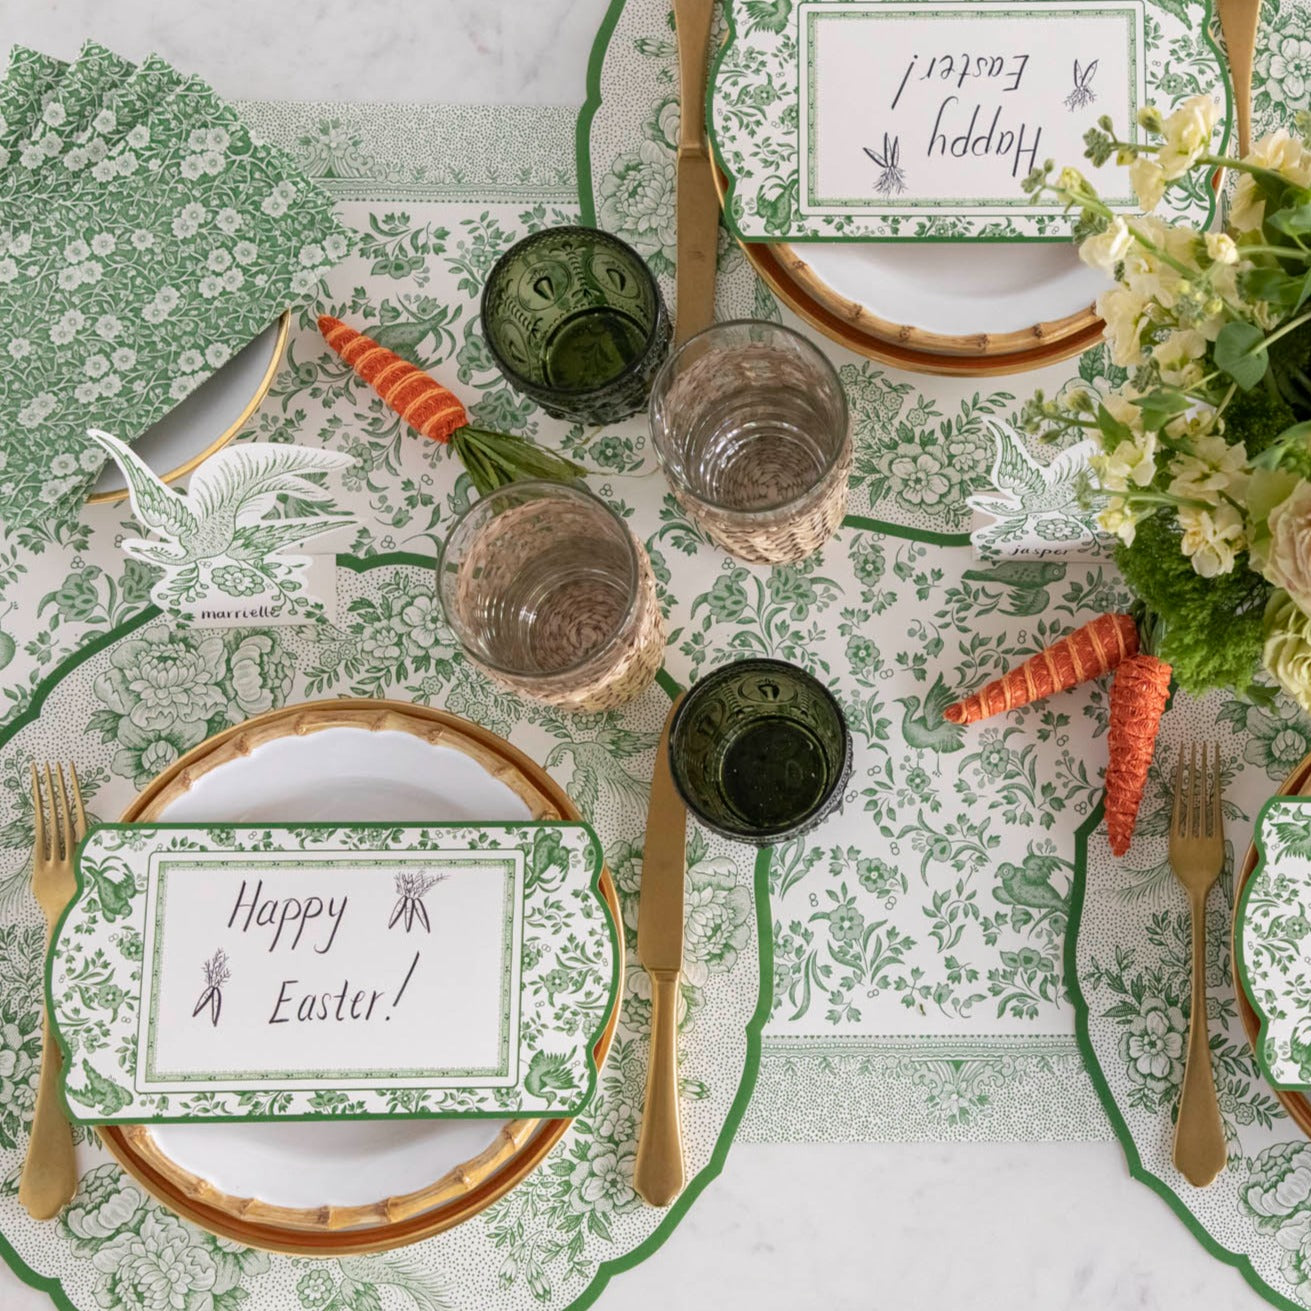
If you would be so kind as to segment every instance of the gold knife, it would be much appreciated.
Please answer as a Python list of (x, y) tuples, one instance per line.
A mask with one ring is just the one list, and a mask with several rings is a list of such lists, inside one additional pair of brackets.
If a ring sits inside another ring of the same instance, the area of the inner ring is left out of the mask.
[(714, 320), (716, 260), (720, 209), (706, 127), (706, 88), (715, 0), (673, 0), (680, 75), (680, 123), (676, 175), (676, 276), (675, 345), (709, 326)]
[(681, 695), (672, 705), (658, 744), (648, 810), (638, 916), (637, 954), (652, 983), (652, 1015), (648, 1073), (634, 1175), (635, 1190), (652, 1206), (667, 1207), (684, 1188), (684, 1170), (679, 1109), (677, 1022), (683, 948), (686, 809), (672, 781), (669, 760), (669, 731)]
[(1239, 157), (1247, 155), (1250, 149), (1251, 83), (1255, 44), (1260, 19), (1260, 0), (1218, 0), (1218, 12), (1228, 58), (1234, 93), (1238, 135)]

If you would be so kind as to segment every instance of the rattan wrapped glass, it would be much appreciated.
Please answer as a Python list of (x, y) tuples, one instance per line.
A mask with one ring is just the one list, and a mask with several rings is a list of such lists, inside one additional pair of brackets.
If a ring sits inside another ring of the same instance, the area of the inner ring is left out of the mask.
[(654, 448), (679, 503), (691, 519), (730, 553), (748, 561), (770, 563), (796, 561), (818, 549), (845, 517), (851, 458), (848, 409), (839, 377), (822, 352), (802, 335), (773, 322), (741, 320), (718, 324), (689, 339), (667, 362), (651, 390), (650, 417)]
[(452, 526), (439, 561), (439, 596), (445, 616), (470, 661), (496, 682), (517, 693), (567, 710), (596, 711), (617, 707), (647, 689), (664, 660), (665, 626), (647, 553), (620, 518), (600, 500), (580, 487), (542, 481), (512, 483), (475, 502)]

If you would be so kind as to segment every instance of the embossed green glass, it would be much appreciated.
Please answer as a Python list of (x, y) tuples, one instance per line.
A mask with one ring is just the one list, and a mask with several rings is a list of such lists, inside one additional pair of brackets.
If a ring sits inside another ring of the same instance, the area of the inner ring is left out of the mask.
[(835, 697), (804, 669), (780, 660), (751, 658), (719, 667), (693, 686), (677, 710), (670, 729), (669, 749), (673, 780), (689, 809), (708, 827), (730, 839), (763, 846), (788, 840), (815, 827), (839, 805), (852, 765), (852, 739)]
[(537, 233), (515, 244), (498, 259), (487, 280), (481, 303), (481, 321), (486, 344), (509, 382), (555, 417), (586, 424), (611, 423), (641, 410), (670, 343), (670, 322), (655, 279), (639, 254), (619, 239), (598, 230), (569, 225)]

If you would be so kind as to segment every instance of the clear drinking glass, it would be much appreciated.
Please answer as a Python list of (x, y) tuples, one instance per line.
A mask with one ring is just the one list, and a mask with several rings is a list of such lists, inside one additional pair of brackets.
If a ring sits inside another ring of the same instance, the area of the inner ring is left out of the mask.
[(852, 763), (852, 738), (834, 695), (807, 672), (789, 662), (753, 657), (720, 667), (693, 685), (676, 711), (670, 728), (669, 747), (672, 779), (690, 810), (708, 827), (728, 838), (762, 846), (786, 841), (815, 827), (840, 804)]
[(822, 352), (799, 333), (768, 321), (739, 320), (718, 324), (689, 339), (665, 364), (651, 391), (650, 418), (655, 450), (676, 496), (686, 513), (729, 552), (751, 562), (783, 562), (808, 556), (828, 538), (844, 517), (851, 460), (848, 408), (839, 377)]
[(447, 620), (469, 659), (492, 679), (518, 693), (564, 709), (596, 711), (613, 708), (639, 694), (650, 684), (663, 661), (665, 630), (648, 556), (621, 519), (597, 498), (581, 488), (544, 481), (510, 483), (475, 502), (451, 527), (439, 563), (439, 598)]
[(480, 305), (484, 337), (502, 372), (515, 388), (538, 402), (550, 415), (586, 424), (610, 423), (639, 411), (646, 402), (652, 381), (667, 351), (672, 329), (656, 280), (639, 254), (622, 241), (600, 230), (569, 226), (536, 233), (515, 244), (499, 258), (488, 278)]

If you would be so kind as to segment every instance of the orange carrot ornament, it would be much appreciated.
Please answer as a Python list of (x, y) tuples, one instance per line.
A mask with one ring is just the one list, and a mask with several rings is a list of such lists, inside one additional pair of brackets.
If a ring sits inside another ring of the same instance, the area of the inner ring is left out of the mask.
[(587, 470), (567, 458), (541, 448), (522, 437), (469, 426), (466, 410), (457, 397), (423, 370), (333, 316), (321, 316), (317, 324), (328, 345), (364, 380), (399, 417), (423, 436), (454, 448), (480, 495), (514, 481), (530, 478), (572, 483)]
[(942, 716), (951, 723), (969, 724), (1031, 703), (1116, 669), (1139, 652), (1138, 625), (1130, 614), (1110, 613), (1102, 615), (1062, 638), (970, 696), (947, 707)]
[(1112, 853), (1119, 857), (1128, 852), (1146, 783), (1163, 712), (1169, 699), (1172, 667), (1144, 650), (1121, 662), (1111, 685), (1108, 742), (1109, 759), (1106, 774), (1105, 816)]

